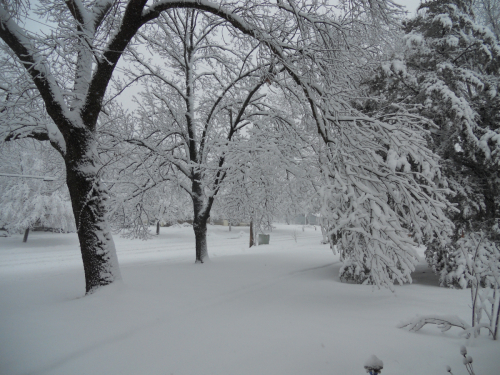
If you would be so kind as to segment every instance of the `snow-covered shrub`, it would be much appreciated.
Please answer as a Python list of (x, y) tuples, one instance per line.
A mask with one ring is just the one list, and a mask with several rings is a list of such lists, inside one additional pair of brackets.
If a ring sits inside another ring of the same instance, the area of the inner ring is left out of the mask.
[(4, 227), (9, 233), (17, 233), (33, 227), (38, 226), (49, 228), (64, 232), (72, 232), (76, 230), (75, 223), (70, 200), (66, 192), (59, 190), (52, 192), (46, 192), (42, 184), (33, 184), (33, 186), (27, 182), (23, 181), (10, 188), (5, 191), (0, 204), (0, 227)]
[(434, 270), (438, 272), (440, 276), (440, 284), (443, 286), (449, 286), (463, 288), (471, 287), (476, 281), (476, 277), (479, 277), (479, 285), (482, 287), (490, 286), (494, 281), (493, 271), (490, 268), (500, 267), (498, 260), (500, 252), (500, 243), (480, 232), (471, 232), (463, 235), (459, 240), (452, 244), (447, 245), (444, 251), (432, 251), (432, 260), (428, 259)]
[(0, 150), (0, 163), (2, 167), (2, 172), (6, 172), (7, 176), (0, 176), (0, 227), (11, 233), (18, 233), (37, 226), (45, 227), (64, 232), (72, 232), (76, 230), (73, 212), (68, 190), (63, 179), (55, 178), (61, 175), (64, 168), (62, 161), (58, 155), (46, 145), (26, 140), (8, 144), (4, 144)]
[[(500, 236), (495, 235), (488, 236), (483, 232), (469, 234), (457, 242), (458, 247), (461, 254), (457, 254), (458, 264), (457, 271), (450, 273), (452, 277), (458, 278), (461, 286), (470, 284), (471, 288), (472, 316), (472, 325), (479, 328), (487, 328), (493, 339), (497, 339), (500, 314)], [(483, 316), (486, 317), (487, 323), (482, 323)]]
[(441, 317), (426, 316), (417, 318), (400, 326), (410, 326), (410, 329), (416, 331), (424, 325), (429, 323), (441, 325), (446, 330), (453, 326), (457, 326), (465, 330), (468, 336), (472, 333), (477, 336), (482, 328), (487, 329), (494, 340), (498, 338), (498, 329), (500, 318), (500, 243), (498, 234), (494, 233), (474, 232), (465, 234), (454, 244), (455, 248), (449, 253), (444, 253), (440, 261), (443, 265), (440, 271), (442, 283), (463, 288), (470, 287), (471, 293), (472, 319), (472, 327), (457, 318)]
[[(500, 236), (495, 232), (472, 232), (466, 233), (459, 240), (454, 243), (455, 247), (450, 253), (443, 256), (441, 261), (443, 265), (440, 271), (440, 279), (442, 284), (463, 288), (471, 287), (472, 327), (484, 328), (488, 329), (493, 338), (497, 339), (500, 314)], [(485, 317), (488, 323), (481, 323)]]
[(346, 282), (353, 282), (357, 284), (370, 285), (374, 284), (374, 280), (371, 276), (371, 270), (366, 268), (361, 264), (355, 261), (351, 260), (345, 260), (339, 272), (340, 280)]
[[(373, 276), (372, 277), (372, 272), (381, 272), (377, 269), (373, 270), (367, 267), (365, 263), (360, 263), (353, 259), (345, 259), (343, 264), (339, 271), (339, 276), (341, 281), (346, 282), (352, 282), (357, 284), (370, 285), (375, 285), (377, 284)], [(384, 272), (387, 276), (390, 282), (393, 284), (398, 281), (397, 274), (403, 272), (402, 268), (396, 264), (397, 273), (392, 270), (389, 266), (386, 266)]]

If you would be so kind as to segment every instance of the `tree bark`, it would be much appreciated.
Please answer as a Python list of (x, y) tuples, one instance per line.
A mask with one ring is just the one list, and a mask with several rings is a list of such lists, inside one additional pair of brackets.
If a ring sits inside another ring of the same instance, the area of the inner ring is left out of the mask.
[(23, 239), (23, 243), (26, 243), (27, 241), (30, 229), (29, 227), (27, 228), (26, 228)]
[(196, 263), (204, 263), (208, 256), (207, 243), (206, 235), (207, 233), (207, 220), (202, 216), (193, 221), (193, 229), (195, 234), (196, 250)]
[(72, 137), (66, 139), (67, 144), (72, 146), (68, 148), (65, 160), (67, 179), (67, 184), (69, 191), (76, 223), (77, 232), (80, 244), (86, 283), (86, 294), (91, 294), (100, 287), (107, 285), (121, 278), (115, 246), (106, 218), (105, 202), (107, 198), (107, 191), (99, 182), (97, 156), (93, 154), (94, 144), (92, 133), (83, 129), (79, 132), (74, 131)]
[(253, 220), (251, 220), (250, 225), (250, 237), (249, 246), (250, 248), (255, 245), (254, 241), (253, 224)]
[(194, 216), (193, 224), (193, 228), (195, 235), (196, 256), (195, 263), (203, 263), (208, 258), (207, 239), (207, 222), (209, 215), (207, 211), (204, 207), (203, 203), (200, 199), (193, 198)]
[(157, 222), (156, 235), (158, 235), (160, 234), (160, 221)]
[(206, 237), (207, 231), (207, 223), (211, 207), (211, 204), (205, 204), (203, 197), (203, 191), (201, 182), (201, 175), (198, 173), (194, 173), (192, 180), (192, 189), (193, 193), (192, 197), (194, 217), (193, 222), (193, 229), (195, 234), (196, 254), (196, 263), (203, 263), (208, 258), (207, 241)]
[[(493, 339), (493, 340), (497, 340), (498, 336), (498, 330), (500, 319), (500, 298), (497, 306), (496, 317), (494, 328)], [(493, 300), (496, 301), (496, 298)], [(494, 307), (494, 304), (493, 305)]]

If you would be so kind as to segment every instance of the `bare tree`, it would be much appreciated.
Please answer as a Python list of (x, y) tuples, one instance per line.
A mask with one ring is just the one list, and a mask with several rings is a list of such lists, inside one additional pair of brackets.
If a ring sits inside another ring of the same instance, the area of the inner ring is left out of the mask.
[[(128, 70), (129, 81), (143, 80), (145, 89), (141, 94), (133, 132), (121, 141), (142, 147), (144, 173), (148, 173), (148, 179), (160, 183), (168, 181), (173, 182), (185, 190), (192, 200), (193, 213), (192, 217), (196, 244), (196, 262), (203, 262), (208, 255), (206, 239), (207, 224), (214, 201), (228, 173), (227, 155), (230, 150), (238, 146), (240, 134), (246, 127), (260, 122), (261, 118), (269, 115), (270, 106), (262, 100), (266, 97), (262, 89), (273, 69), (268, 58), (259, 57), (259, 42), (233, 37), (234, 30), (228, 27), (223, 20), (194, 10), (171, 10), (162, 14), (155, 23), (137, 34), (135, 45), (148, 47), (162, 64), (155, 64), (133, 47), (129, 50), (133, 64)], [(148, 170), (147, 166), (152, 160), (156, 160)]]

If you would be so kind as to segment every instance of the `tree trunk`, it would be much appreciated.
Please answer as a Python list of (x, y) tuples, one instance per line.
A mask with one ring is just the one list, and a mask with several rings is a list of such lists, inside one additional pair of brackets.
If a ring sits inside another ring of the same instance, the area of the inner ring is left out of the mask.
[(207, 243), (206, 235), (207, 233), (207, 222), (206, 218), (200, 217), (193, 221), (193, 229), (195, 234), (196, 250), (196, 263), (204, 263), (208, 256)]
[(106, 218), (105, 202), (107, 198), (107, 192), (101, 185), (97, 173), (98, 169), (96, 161), (97, 156), (93, 155), (93, 137), (83, 130), (78, 138), (75, 133), (71, 140), (71, 148), (69, 147), (65, 160), (67, 175), (67, 184), (71, 199), (82, 256), (86, 285), (86, 294), (91, 294), (100, 287), (107, 285), (121, 278), (115, 246)]
[(250, 248), (255, 245), (254, 241), (253, 224), (253, 220), (251, 220), (250, 225), (250, 237), (249, 246)]
[[(496, 318), (494, 327), (493, 340), (497, 340), (498, 336), (498, 331), (500, 319), (500, 297), (497, 305)], [(496, 300), (497, 299), (493, 300), (496, 301)], [(495, 291), (496, 293), (496, 290)]]
[(160, 233), (160, 221), (158, 221), (157, 224), (156, 231), (156, 235), (159, 235)]
[(23, 243), (26, 243), (27, 241), (30, 229), (29, 227), (27, 228), (26, 228), (23, 239)]
[(229, 230), (230, 232), (232, 228), (232, 224), (230, 220), (229, 220), (228, 224), (229, 228)]
[(193, 229), (195, 234), (196, 252), (196, 263), (203, 263), (208, 258), (207, 241), (206, 237), (207, 233), (207, 224), (211, 205), (205, 206), (203, 199), (202, 188), (200, 183), (201, 177), (196, 174), (192, 184), (193, 193), (194, 193), (192, 198), (193, 202), (193, 210), (194, 214), (193, 225)]

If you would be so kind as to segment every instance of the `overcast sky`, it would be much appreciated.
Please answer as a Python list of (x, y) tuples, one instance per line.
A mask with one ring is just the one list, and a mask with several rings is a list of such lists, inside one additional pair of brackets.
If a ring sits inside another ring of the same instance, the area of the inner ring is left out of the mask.
[(415, 14), (416, 10), (420, 4), (421, 0), (394, 0), (395, 3), (400, 4), (406, 6), (406, 7), (409, 12), (409, 16), (411, 16)]

